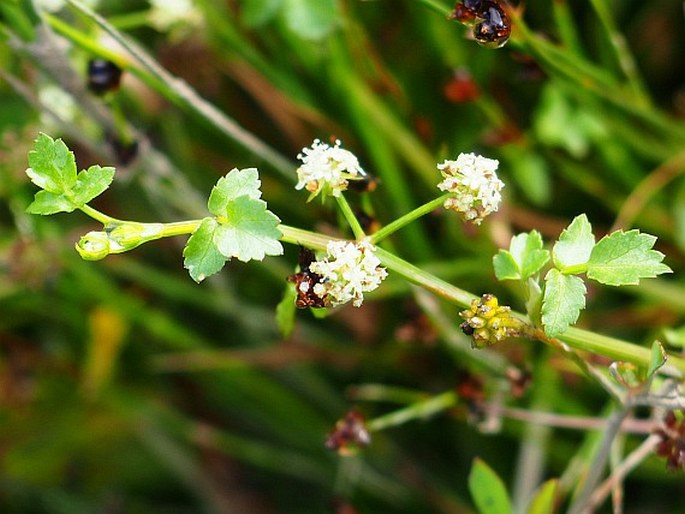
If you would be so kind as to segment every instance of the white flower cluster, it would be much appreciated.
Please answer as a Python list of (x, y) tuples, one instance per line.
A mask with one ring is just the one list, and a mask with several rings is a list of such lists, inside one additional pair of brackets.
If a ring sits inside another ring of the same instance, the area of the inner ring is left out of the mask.
[(351, 152), (340, 147), (341, 142), (337, 139), (333, 147), (316, 139), (310, 147), (304, 148), (297, 157), (303, 163), (297, 170), (298, 182), (296, 186), (298, 190), (304, 188), (311, 193), (309, 200), (321, 193), (325, 196), (340, 196), (341, 192), (347, 189), (349, 180), (366, 176), (366, 172), (362, 169), (356, 156)]
[(487, 216), (493, 212), (497, 211), (501, 200), (501, 190), (504, 186), (503, 182), (498, 179), (496, 172), (499, 164), (497, 160), (483, 157), (472, 153), (467, 154), (461, 153), (456, 160), (447, 160), (437, 166), (445, 179), (437, 186), (440, 190), (449, 192), (454, 194), (444, 202), (444, 207), (459, 212), (465, 221), (469, 221), (477, 225)]
[(327, 298), (328, 303), (332, 306), (341, 305), (351, 301), (355, 307), (361, 307), (363, 300), (363, 293), (375, 290), (387, 276), (387, 271), (380, 266), (381, 262), (374, 253), (375, 247), (366, 240), (356, 242), (340, 241), (330, 241), (327, 246), (327, 255), (324, 260), (311, 263), (308, 270), (320, 276), (322, 281), (314, 285), (313, 292), (321, 298)]

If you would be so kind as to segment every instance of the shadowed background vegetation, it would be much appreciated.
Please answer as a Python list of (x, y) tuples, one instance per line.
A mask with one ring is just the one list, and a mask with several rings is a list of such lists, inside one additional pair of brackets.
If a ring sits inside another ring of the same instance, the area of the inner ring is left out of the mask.
[[(195, 0), (192, 14), (167, 23), (161, 9), (139, 0), (108, 0), (95, 7), (107, 25), (71, 6), (37, 16), (27, 1), (3, 0), (0, 17), (0, 511), (10, 513), (432, 513), (474, 512), (466, 479), (474, 457), (481, 457), (500, 474), (520, 506), (543, 479), (562, 476), (561, 490), (571, 491), (595, 452), (599, 432), (553, 428), (495, 416), (479, 419), (468, 397), (432, 416), (414, 415), (371, 433), (372, 444), (355, 456), (340, 456), (323, 445), (330, 430), (353, 407), (371, 420), (465, 384), (465, 377), (479, 377), (487, 403), (601, 419), (609, 411), (609, 396), (563, 356), (532, 342), (511, 342), (490, 351), (470, 352), (456, 310), (392, 277), (359, 308), (345, 307), (320, 320), (302, 310), (290, 337), (280, 335), (274, 313), (297, 263), (297, 248), (287, 246), (285, 256), (248, 264), (234, 262), (200, 286), (182, 268), (183, 239), (163, 240), (99, 262), (83, 262), (72, 247), (81, 234), (97, 227), (81, 213), (41, 218), (24, 213), (36, 190), (25, 175), (26, 155), (39, 131), (65, 139), (82, 169), (96, 163), (118, 167), (113, 186), (96, 201), (98, 208), (123, 220), (172, 221), (204, 216), (206, 199), (214, 182), (232, 168), (259, 167), (265, 201), (286, 224), (337, 235), (346, 234), (333, 206), (305, 202), (307, 194), (294, 189), (298, 153), (315, 139), (339, 138), (380, 181), (376, 192), (346, 194), (354, 208), (384, 224), (437, 195), (437, 163), (471, 150), (499, 160), (506, 195), (501, 211), (476, 230), (439, 211), (394, 235), (387, 249), (476, 295), (491, 291), (518, 310), (523, 307), (516, 291), (494, 281), (491, 256), (517, 232), (536, 229), (552, 241), (575, 215), (586, 211), (598, 236), (612, 228), (639, 228), (655, 235), (675, 275), (619, 291), (592, 289), (580, 326), (647, 346), (657, 337), (674, 353), (683, 349), (685, 214), (685, 22), (682, 2), (530, 0), (521, 6), (511, 42), (501, 50), (484, 49), (468, 38), (469, 30), (429, 6), (452, 4), (411, 0)], [(651, 456), (627, 479), (626, 512), (682, 513), (682, 474), (666, 473), (664, 461)], [(87, 62), (95, 57), (113, 59), (125, 70), (119, 91), (100, 97), (87, 90)], [(529, 388), (514, 396), (501, 363), (532, 373)], [(199, 96), (139, 60), (143, 54), (188, 84)], [(105, 30), (111, 26), (136, 48), (126, 48)], [(626, 452), (645, 436), (625, 436)]]

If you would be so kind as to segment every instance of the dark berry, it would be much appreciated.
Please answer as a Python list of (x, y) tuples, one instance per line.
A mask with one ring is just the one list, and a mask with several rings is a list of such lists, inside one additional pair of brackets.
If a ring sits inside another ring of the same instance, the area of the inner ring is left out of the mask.
[(482, 19), (474, 26), (474, 37), (479, 44), (488, 48), (500, 48), (507, 42), (511, 34), (511, 26), (507, 15), (504, 10), (498, 2), (490, 0), (484, 3), (484, 8), (478, 17)]
[(457, 3), (449, 17), (467, 25), (473, 25), (478, 17), (479, 19), (483, 6), (483, 0), (464, 0)]
[(122, 70), (115, 64), (111, 61), (103, 59), (97, 58), (91, 59), (88, 63), (88, 86), (91, 91), (98, 95), (102, 95), (108, 92), (113, 91), (119, 88), (121, 78), (122, 74)]
[(315, 308), (321, 308), (326, 307), (326, 301), (314, 293), (314, 286), (322, 281), (323, 278), (317, 274), (310, 271), (309, 268), (310, 264), (316, 260), (314, 252), (308, 248), (301, 247), (298, 259), (300, 270), (298, 273), (288, 276), (287, 280), (294, 283), (296, 288), (297, 296), (295, 304), (298, 309)]

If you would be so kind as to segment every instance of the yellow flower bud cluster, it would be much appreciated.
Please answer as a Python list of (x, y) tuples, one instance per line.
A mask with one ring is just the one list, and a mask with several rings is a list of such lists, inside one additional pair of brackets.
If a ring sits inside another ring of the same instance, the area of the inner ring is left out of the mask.
[(474, 299), (469, 309), (460, 312), (460, 316), (465, 320), (460, 326), (464, 334), (472, 336), (472, 347), (480, 348), (497, 343), (509, 338), (520, 336), (524, 327), (524, 322), (511, 316), (511, 308), (507, 306), (500, 306), (497, 297), (491, 294), (485, 294), (479, 299)]

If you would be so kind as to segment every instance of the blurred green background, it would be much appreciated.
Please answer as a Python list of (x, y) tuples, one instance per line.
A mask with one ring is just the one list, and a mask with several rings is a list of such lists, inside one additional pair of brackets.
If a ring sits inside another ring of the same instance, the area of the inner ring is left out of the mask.
[[(598, 236), (616, 224), (655, 234), (675, 275), (621, 291), (593, 289), (581, 326), (647, 346), (658, 336), (676, 353), (683, 348), (685, 213), (685, 23), (682, 2), (530, 0), (519, 6), (523, 22), (503, 50), (484, 49), (468, 38), (469, 30), (419, 0), (195, 0), (185, 12), (183, 2), (101, 1), (94, 8), (127, 39), (196, 91), (208, 104), (180, 95), (184, 85), (154, 74), (90, 17), (71, 7), (43, 0), (37, 17), (28, 0), (2, 0), (0, 7), (0, 503), (1, 513), (463, 513), (474, 512), (465, 480), (474, 457), (484, 458), (525, 501), (525, 444), (539, 449), (532, 482), (563, 475), (566, 492), (588, 458), (598, 433), (543, 428), (535, 433), (522, 422), (505, 419), (490, 432), (475, 422), (467, 400), (426, 420), (412, 420), (372, 434), (372, 445), (355, 456), (341, 457), (323, 446), (330, 429), (353, 406), (371, 420), (417, 400), (455, 388), (468, 376), (480, 376), (487, 396), (510, 406), (601, 418), (610, 402), (606, 394), (562, 357), (532, 343), (518, 342), (473, 355), (459, 329), (458, 309), (421, 294), (393, 276), (358, 309), (346, 307), (321, 320), (299, 311), (293, 335), (281, 337), (274, 313), (297, 263), (297, 248), (287, 247), (285, 256), (248, 264), (236, 262), (200, 286), (182, 268), (183, 238), (160, 241), (100, 262), (82, 262), (72, 244), (97, 225), (80, 213), (39, 218), (23, 212), (36, 190), (24, 173), (27, 153), (39, 131), (65, 139), (82, 169), (94, 163), (117, 165), (115, 183), (95, 204), (113, 217), (143, 221), (173, 221), (204, 216), (207, 195), (218, 178), (233, 168), (259, 167), (268, 207), (288, 225), (345, 235), (333, 205), (305, 204), (306, 193), (294, 191), (297, 154), (315, 139), (339, 138), (380, 181), (376, 192), (347, 194), (352, 207), (384, 224), (437, 195), (437, 163), (471, 150), (498, 159), (506, 194), (501, 212), (478, 229), (462, 226), (454, 217), (437, 212), (396, 234), (385, 248), (475, 294), (493, 292), (516, 309), (523, 308), (518, 292), (495, 283), (490, 257), (517, 232), (536, 229), (552, 241), (575, 215), (586, 211)], [(625, 512), (682, 513), (683, 476), (669, 473), (656, 457), (646, 460), (627, 480)], [(114, 56), (125, 69), (120, 91), (99, 98), (86, 89), (88, 59)], [(532, 384), (521, 397), (512, 397), (499, 367), (500, 357), (510, 366), (532, 372)], [(239, 132), (206, 108), (213, 105), (247, 132)], [(627, 450), (638, 445), (640, 437), (625, 437)]]

